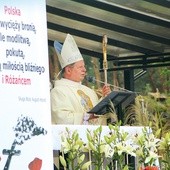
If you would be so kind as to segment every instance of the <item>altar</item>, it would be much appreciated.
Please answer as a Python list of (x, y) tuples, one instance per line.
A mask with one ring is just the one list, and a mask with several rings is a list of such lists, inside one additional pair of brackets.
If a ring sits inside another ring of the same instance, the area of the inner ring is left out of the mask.
[[(53, 146), (54, 160), (55, 165), (59, 168), (59, 156), (61, 148), (62, 143), (61, 138), (65, 133), (66, 135), (66, 128), (69, 129), (70, 133), (73, 133), (74, 131), (78, 131), (77, 132), (84, 143), (87, 143), (88, 141), (86, 134), (87, 136), (87, 130), (93, 131), (97, 129), (100, 126), (98, 125), (52, 125)], [(120, 131), (123, 132), (127, 132), (131, 139), (136, 135), (141, 133), (143, 128), (141, 125), (141, 127), (137, 126), (120, 126)], [(102, 138), (108, 134), (109, 135), (110, 130), (108, 126), (102, 126), (101, 138)], [(137, 169), (137, 160), (133, 157), (131, 157), (128, 159), (129, 156), (127, 155), (128, 162), (132, 164), (133, 164), (134, 168)]]
[[(61, 135), (66, 131), (66, 127), (71, 131), (75, 131), (76, 129), (81, 139), (85, 142), (87, 142), (86, 133), (87, 129), (92, 130), (93, 130), (97, 129), (98, 125), (52, 125), (52, 129), (53, 143), (53, 150), (60, 150), (61, 148)], [(133, 136), (142, 132), (143, 127), (141, 126), (120, 126), (120, 130), (128, 133)], [(109, 130), (108, 126), (102, 126), (102, 134), (103, 136), (107, 134), (109, 134)]]

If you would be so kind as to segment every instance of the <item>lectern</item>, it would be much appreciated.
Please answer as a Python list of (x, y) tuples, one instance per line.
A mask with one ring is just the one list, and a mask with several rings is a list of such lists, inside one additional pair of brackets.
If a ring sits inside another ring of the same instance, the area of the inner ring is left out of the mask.
[(111, 93), (102, 100), (87, 113), (93, 113), (97, 115), (101, 115), (106, 114), (109, 110), (110, 106), (111, 108), (110, 102), (112, 102), (116, 111), (117, 115), (119, 120), (123, 121), (123, 109), (124, 109), (131, 104), (134, 100), (136, 96), (137, 95), (133, 92), (119, 91), (112, 91)]

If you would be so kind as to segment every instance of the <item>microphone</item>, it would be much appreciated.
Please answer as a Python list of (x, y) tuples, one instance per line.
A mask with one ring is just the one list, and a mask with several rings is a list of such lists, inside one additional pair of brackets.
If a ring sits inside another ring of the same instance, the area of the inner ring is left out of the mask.
[(95, 83), (96, 80), (95, 77), (86, 75), (85, 78), (88, 82), (93, 83)]

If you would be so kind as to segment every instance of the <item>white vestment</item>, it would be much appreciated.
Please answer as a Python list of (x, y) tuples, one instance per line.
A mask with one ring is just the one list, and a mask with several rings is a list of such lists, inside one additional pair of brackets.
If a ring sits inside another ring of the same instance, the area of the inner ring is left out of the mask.
[[(51, 103), (52, 119), (52, 123), (55, 124), (74, 124), (78, 125), (83, 124), (83, 118), (87, 116), (84, 115), (97, 104), (99, 100), (97, 95), (94, 90), (93, 90), (86, 86), (81, 84), (82, 83), (75, 82), (67, 79), (61, 78), (63, 79), (57, 80), (55, 82), (54, 87), (51, 91)], [(89, 124), (101, 124), (101, 117), (99, 118), (89, 122)]]

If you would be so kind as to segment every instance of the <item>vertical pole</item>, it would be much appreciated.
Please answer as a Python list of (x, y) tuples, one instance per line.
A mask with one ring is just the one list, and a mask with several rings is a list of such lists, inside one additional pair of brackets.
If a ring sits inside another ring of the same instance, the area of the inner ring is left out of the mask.
[[(124, 88), (131, 91), (135, 91), (134, 82), (134, 70), (132, 69), (126, 69), (128, 70), (124, 70)], [(135, 167), (135, 157), (129, 155), (128, 157), (129, 165), (131, 165), (134, 169)]]
[(134, 91), (134, 70), (132, 69), (126, 69), (128, 70), (124, 70), (124, 88), (131, 91)]

